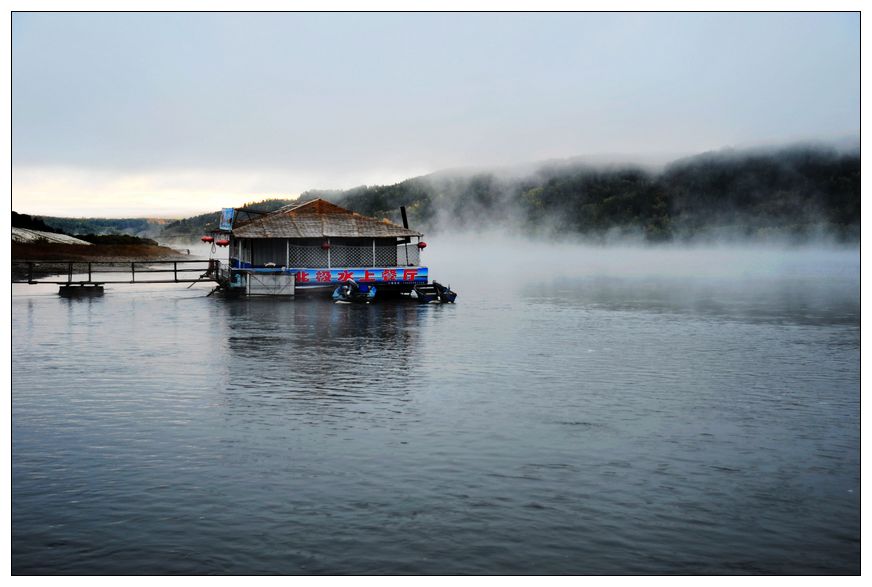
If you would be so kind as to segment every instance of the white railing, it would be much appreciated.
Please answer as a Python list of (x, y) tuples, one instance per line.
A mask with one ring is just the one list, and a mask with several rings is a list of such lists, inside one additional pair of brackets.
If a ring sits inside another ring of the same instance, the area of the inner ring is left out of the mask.
[(327, 267), (329, 260), (328, 251), (320, 246), (289, 245), (288, 250), (288, 267)]
[(396, 261), (397, 266), (420, 266), (420, 250), (415, 243), (409, 243), (407, 244), (397, 246)]
[(290, 245), (288, 252), (288, 266), (313, 268), (322, 267), (382, 267), (405, 266), (418, 266), (420, 262), (419, 250), (415, 244), (394, 246), (348, 245), (333, 244), (328, 250), (318, 246), (312, 246)]
[[(304, 268), (339, 267), (369, 267), (420, 266), (420, 251), (415, 243), (385, 246), (332, 244), (328, 250), (318, 245), (287, 245), (287, 266)], [(285, 265), (279, 260), (272, 260), (276, 255), (264, 257), (259, 254), (255, 264), (263, 264), (263, 259), (268, 258), (278, 266)]]
[[(376, 260), (379, 256), (378, 253), (379, 247), (368, 246), (364, 245), (360, 246), (350, 245), (332, 245), (330, 251), (330, 267), (372, 267), (377, 265)], [(390, 265), (394, 265), (396, 261), (388, 261)]]

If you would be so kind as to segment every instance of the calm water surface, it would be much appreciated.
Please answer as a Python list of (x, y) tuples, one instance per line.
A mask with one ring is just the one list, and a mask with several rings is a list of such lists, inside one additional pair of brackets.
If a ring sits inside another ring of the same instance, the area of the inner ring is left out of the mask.
[(219, 300), (205, 286), (113, 286), (102, 299), (62, 300), (51, 286), (13, 286), (12, 315), (13, 438), (12, 569), (16, 574), (329, 573), (541, 573), (858, 573), (860, 569), (859, 419), (860, 341), (859, 258), (857, 251), (812, 258), (749, 275), (650, 278), (586, 273), (503, 288), (457, 272), (458, 305), (442, 307), (395, 303), (348, 307), (321, 300)]

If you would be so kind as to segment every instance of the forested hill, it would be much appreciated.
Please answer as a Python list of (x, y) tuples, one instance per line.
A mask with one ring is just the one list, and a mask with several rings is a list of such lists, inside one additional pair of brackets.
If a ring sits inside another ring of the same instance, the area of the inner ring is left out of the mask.
[[(171, 222), (164, 227), (161, 237), (166, 238), (191, 238), (195, 240), (213, 230), (218, 228), (220, 211), (215, 211)], [(289, 199), (268, 199), (260, 201), (247, 203), (242, 207), (265, 212), (270, 212), (296, 201)]]
[(42, 218), (36, 217), (26, 214), (20, 214), (12, 210), (11, 217), (11, 226), (14, 228), (21, 228), (52, 233), (61, 233), (63, 232), (54, 227), (47, 225)]
[(844, 241), (858, 241), (860, 229), (860, 155), (818, 147), (793, 147), (773, 151), (713, 152), (676, 161), (657, 173), (633, 166), (593, 167), (570, 162), (550, 164), (523, 175), (484, 173), (463, 174), (442, 173), (410, 179), (391, 186), (360, 187), (337, 194), (336, 202), (364, 214), (399, 220), (398, 207), (406, 204), (413, 226), (428, 230), (452, 228), (477, 229), (492, 226), (509, 226), (526, 233), (547, 236), (567, 234), (599, 238), (610, 236), (639, 236), (651, 241), (721, 238), (787, 238), (801, 240), (826, 234)]
[(136, 218), (75, 218), (46, 216), (41, 218), (44, 223), (59, 232), (70, 234), (121, 235), (129, 235), (149, 238), (158, 236), (168, 220), (162, 219)]

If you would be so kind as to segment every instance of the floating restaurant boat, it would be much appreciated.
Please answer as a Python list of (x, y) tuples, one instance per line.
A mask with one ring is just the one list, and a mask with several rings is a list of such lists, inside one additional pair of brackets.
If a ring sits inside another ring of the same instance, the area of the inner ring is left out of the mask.
[[(319, 198), (266, 213), (243, 208), (223, 210), (219, 229), (213, 232), (215, 242), (229, 246), (229, 265), (221, 264), (219, 271), (219, 288), (228, 294), (251, 295), (292, 296), (311, 291), (334, 292), (343, 301), (360, 301), (362, 289), (370, 302), (378, 292), (379, 298), (408, 295), (418, 286), (428, 286), (428, 267), (421, 264), (421, 253), (427, 245), (423, 240), (423, 234), (408, 227), (405, 210), (401, 208), (403, 227), (388, 221), (365, 216)], [(344, 295), (340, 290), (351, 282), (355, 285)]]

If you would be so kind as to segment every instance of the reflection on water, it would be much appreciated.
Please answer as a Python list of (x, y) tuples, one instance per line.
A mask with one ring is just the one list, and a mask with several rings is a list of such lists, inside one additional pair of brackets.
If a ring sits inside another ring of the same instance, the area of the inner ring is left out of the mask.
[(408, 303), (390, 303), (359, 307), (333, 304), (320, 298), (301, 298), (293, 302), (277, 302), (266, 298), (227, 302), (227, 327), (225, 332), (230, 366), (229, 387), (251, 389), (255, 395), (283, 396), (293, 399), (319, 399), (336, 401), (368, 394), (405, 394), (412, 379), (419, 349), (418, 321), (422, 308)]
[(324, 300), (223, 300), (205, 297), (209, 287), (114, 287), (102, 298), (64, 299), (42, 286), (13, 288), (13, 464), (12, 561), (14, 573), (855, 573), (859, 570), (859, 284), (856, 272), (830, 272), (828, 280), (788, 271), (736, 279), (612, 275), (584, 276), (504, 288), (459, 279), (460, 302), (455, 307), (386, 303), (369, 306), (336, 305)]

